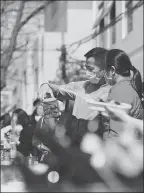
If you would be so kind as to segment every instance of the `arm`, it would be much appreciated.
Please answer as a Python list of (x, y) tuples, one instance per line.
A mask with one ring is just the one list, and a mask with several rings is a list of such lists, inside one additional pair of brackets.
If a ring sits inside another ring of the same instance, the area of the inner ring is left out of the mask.
[(49, 85), (52, 90), (55, 97), (56, 98), (61, 101), (68, 100), (75, 100), (75, 94), (74, 94), (67, 89), (68, 87), (68, 85), (69, 85), (69, 89), (70, 89), (70, 85), (71, 84), (66, 85), (60, 86), (52, 84), (49, 83)]
[(35, 136), (37, 135), (34, 135), (32, 141), (32, 143), (33, 147), (34, 147), (41, 151), (49, 151), (51, 150), (40, 141), (42, 140), (40, 140)]
[(61, 101), (68, 100), (75, 100), (75, 95), (74, 90), (78, 90), (79, 92), (80, 87), (84, 86), (83, 85), (83, 81), (82, 83), (75, 82), (77, 83), (70, 83), (66, 85), (58, 85), (47, 83), (42, 84), (40, 88), (39, 95), (40, 99), (41, 98), (45, 97), (42, 95), (45, 95), (45, 91), (46, 89), (50, 91), (48, 92), (52, 92), (49, 90), (49, 86), (52, 91), (54, 96), (54, 97)]
[(130, 131), (134, 129), (135, 130), (139, 130), (142, 135), (143, 135), (143, 121), (132, 117), (130, 116), (125, 112), (119, 109), (117, 109), (110, 107), (106, 107), (107, 112), (109, 113), (110, 119), (112, 119), (123, 123), (123, 127), (124, 125), (125, 129), (129, 129)]

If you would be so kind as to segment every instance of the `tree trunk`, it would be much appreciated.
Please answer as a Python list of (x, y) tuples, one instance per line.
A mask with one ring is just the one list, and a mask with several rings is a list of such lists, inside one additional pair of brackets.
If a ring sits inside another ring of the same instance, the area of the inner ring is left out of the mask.
[(14, 51), (16, 46), (17, 39), (19, 32), (21, 29), (28, 21), (42, 10), (46, 7), (44, 6), (49, 6), (47, 5), (55, 0), (48, 1), (41, 6), (39, 7), (35, 10), (23, 21), (21, 21), (25, 4), (25, 1), (20, 1), (18, 12), (16, 19), (16, 20), (12, 33), (10, 40), (9, 45), (4, 51), (4, 53), (1, 59), (1, 70), (2, 68), (1, 75), (2, 73), (1, 80), (1, 85), (0, 89), (1, 89), (5, 86), (5, 82), (6, 74), (8, 67), (10, 64), (13, 54)]

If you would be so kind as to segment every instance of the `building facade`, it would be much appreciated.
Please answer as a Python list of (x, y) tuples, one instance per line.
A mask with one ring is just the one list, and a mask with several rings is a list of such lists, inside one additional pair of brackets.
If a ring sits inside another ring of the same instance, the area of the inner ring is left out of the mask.
[(139, 70), (143, 79), (143, 2), (141, 1), (137, 1), (130, 0), (126, 1), (95, 1), (93, 4), (93, 9), (95, 20), (93, 27), (95, 31), (96, 36), (94, 39), (94, 45), (104, 47), (109, 49), (114, 48), (121, 49), (123, 50), (129, 55), (133, 65)]

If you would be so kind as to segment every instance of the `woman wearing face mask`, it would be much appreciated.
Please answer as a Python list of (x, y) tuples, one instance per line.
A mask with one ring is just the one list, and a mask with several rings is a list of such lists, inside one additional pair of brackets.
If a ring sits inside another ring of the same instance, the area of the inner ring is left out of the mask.
[[(108, 99), (108, 101), (112, 101), (112, 100), (116, 101), (120, 103), (126, 103), (131, 105), (132, 107), (129, 112), (129, 115), (133, 117), (138, 119), (142, 119), (143, 115), (143, 111), (142, 104), (140, 98), (142, 94), (142, 84), (140, 72), (133, 66), (129, 58), (125, 52), (121, 50), (117, 49), (113, 49), (109, 51), (108, 52), (106, 58), (106, 65), (107, 65), (106, 69), (105, 78), (110, 82), (108, 83), (112, 85), (112, 87), (109, 92)], [(116, 121), (110, 120), (110, 126), (107, 137), (109, 138), (117, 136), (119, 136), (119, 134), (122, 130), (122, 126), (121, 124), (119, 125)], [(133, 77), (131, 79), (131, 72), (133, 73)]]
[[(67, 130), (67, 135), (71, 138), (72, 142), (72, 144), (80, 146), (79, 145), (83, 136), (87, 131), (87, 129), (88, 121), (83, 119), (78, 119), (72, 115), (74, 101), (75, 99), (75, 94), (72, 94), (69, 90), (82, 94), (92, 95), (94, 96), (96, 91), (103, 85), (105, 84), (104, 74), (105, 64), (105, 56), (107, 52), (107, 50), (103, 48), (96, 47), (88, 52), (84, 55), (86, 58), (86, 66), (85, 64), (86, 69), (87, 81), (83, 81), (75, 82), (65, 85), (60, 86), (52, 84), (44, 83), (49, 85), (53, 92), (55, 98), (56, 98), (61, 101), (66, 101), (66, 107), (65, 112), (61, 115), (66, 117), (65, 118), (64, 124)], [(64, 88), (65, 90), (62, 89)]]

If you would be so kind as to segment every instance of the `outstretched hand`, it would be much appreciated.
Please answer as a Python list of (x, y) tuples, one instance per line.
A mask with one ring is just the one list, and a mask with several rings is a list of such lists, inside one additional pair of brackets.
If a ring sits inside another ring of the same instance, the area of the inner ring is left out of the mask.
[(117, 121), (118, 121), (122, 122), (125, 129), (130, 129), (132, 132), (132, 128), (134, 130), (137, 130), (143, 134), (143, 121), (132, 117), (127, 114), (127, 113), (120, 109), (118, 109), (111, 107), (106, 107), (106, 111), (108, 112), (110, 119)]
[(116, 121), (127, 122), (129, 122), (131, 118), (125, 111), (124, 111), (120, 109), (118, 109), (111, 107), (106, 106), (105, 108), (107, 113), (108, 113), (108, 114), (111, 120), (112, 119)]

